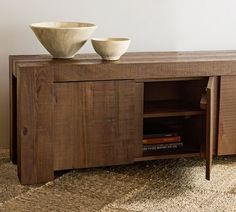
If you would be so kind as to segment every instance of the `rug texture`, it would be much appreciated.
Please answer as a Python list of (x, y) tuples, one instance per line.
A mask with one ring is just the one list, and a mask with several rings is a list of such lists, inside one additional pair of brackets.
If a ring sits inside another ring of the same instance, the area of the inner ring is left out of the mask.
[(208, 212), (215, 211), (236, 211), (236, 157), (225, 157), (215, 159), (212, 174), (212, 181), (205, 180), (205, 172), (204, 161), (198, 158), (162, 160), (150, 162), (143, 162), (132, 165), (101, 168), (81, 170), (77, 170), (65, 173), (51, 182), (42, 185), (32, 186), (24, 186), (19, 183), (16, 172), (16, 166), (10, 163), (8, 153), (0, 153), (0, 211), (55, 211), (110, 212), (139, 212), (180, 211), (199, 212), (204, 211)]

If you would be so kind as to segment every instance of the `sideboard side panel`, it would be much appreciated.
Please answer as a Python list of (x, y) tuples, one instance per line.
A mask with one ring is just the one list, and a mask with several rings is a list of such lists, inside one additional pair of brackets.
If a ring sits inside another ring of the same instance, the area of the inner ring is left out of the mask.
[(220, 98), (219, 119), (219, 132), (218, 151), (218, 155), (227, 155), (236, 154), (236, 76), (223, 76), (221, 77), (220, 88)]
[(54, 178), (53, 168), (52, 139), (53, 103), (53, 74), (50, 68), (37, 69), (27, 68), (22, 68), (18, 74), (17, 79), (17, 142), (17, 155), (18, 175), (22, 184), (30, 184), (46, 182)]

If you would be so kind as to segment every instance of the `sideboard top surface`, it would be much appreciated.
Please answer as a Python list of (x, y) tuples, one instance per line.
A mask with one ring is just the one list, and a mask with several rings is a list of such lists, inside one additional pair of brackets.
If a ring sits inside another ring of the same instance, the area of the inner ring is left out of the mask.
[(225, 61), (236, 61), (236, 51), (195, 51), (191, 52), (190, 50), (185, 52), (133, 52), (127, 53), (123, 56), (122, 56), (120, 60), (111, 62), (101, 60), (97, 54), (80, 54), (76, 55), (74, 59), (54, 59), (49, 55), (13, 55), (13, 60), (18, 60), (22, 62), (50, 62), (54, 64), (68, 63), (71, 64), (102, 64), (113, 63), (117, 64), (142, 63), (171, 63), (186, 62), (190, 62)]
[(15, 76), (22, 68), (28, 69), (46, 67), (54, 71), (54, 81), (74, 81), (97, 80), (126, 79), (134, 79), (139, 80), (146, 79), (180, 77), (198, 77), (211, 76), (236, 75), (236, 51), (197, 51), (193, 52), (135, 52), (127, 53), (118, 61), (102, 61), (99, 56), (95, 54), (80, 54), (72, 59), (54, 59), (49, 55), (16, 55), (10, 56), (10, 69)]

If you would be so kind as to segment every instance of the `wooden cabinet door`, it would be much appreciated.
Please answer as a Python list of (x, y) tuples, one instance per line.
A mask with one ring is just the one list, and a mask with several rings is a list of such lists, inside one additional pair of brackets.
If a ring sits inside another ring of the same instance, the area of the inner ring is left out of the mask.
[(137, 153), (136, 144), (143, 142), (137, 138), (140, 133), (137, 127), (137, 112), (135, 108), (136, 96), (136, 83), (131, 80), (120, 80), (118, 81), (106, 81), (84, 82), (55, 83), (54, 88), (55, 96), (54, 119), (54, 170), (77, 168), (92, 167), (111, 165), (124, 164), (133, 162), (134, 158)]
[(217, 135), (217, 113), (218, 97), (217, 99), (218, 93), (218, 78), (216, 77), (209, 77), (209, 79), (206, 91), (207, 93), (207, 106), (206, 110), (207, 114), (206, 119), (206, 179), (210, 180), (210, 176), (212, 163), (214, 148), (214, 144), (216, 143)]
[(218, 151), (218, 155), (227, 155), (236, 154), (236, 76), (222, 76), (220, 82), (220, 101), (219, 116), (219, 120)]

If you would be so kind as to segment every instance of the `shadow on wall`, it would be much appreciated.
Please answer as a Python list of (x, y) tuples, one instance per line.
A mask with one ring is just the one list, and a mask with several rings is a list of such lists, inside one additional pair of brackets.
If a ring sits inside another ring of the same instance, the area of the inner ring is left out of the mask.
[(0, 40), (2, 41), (0, 51), (0, 109), (1, 107), (0, 114), (0, 149), (5, 149), (9, 147), (9, 89), (9, 55), (20, 54), (29, 54), (33, 52), (30, 50), (29, 46), (35, 50), (35, 52), (41, 53), (45, 53), (45, 50), (36, 42), (36, 39), (28, 26), (21, 28), (19, 24), (19, 26), (14, 25), (14, 27), (12, 26), (0, 27)]

